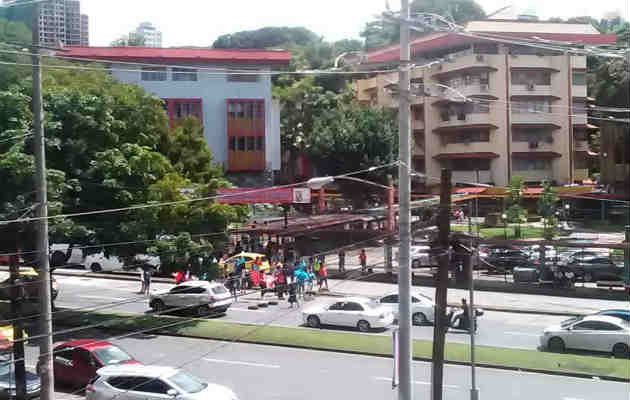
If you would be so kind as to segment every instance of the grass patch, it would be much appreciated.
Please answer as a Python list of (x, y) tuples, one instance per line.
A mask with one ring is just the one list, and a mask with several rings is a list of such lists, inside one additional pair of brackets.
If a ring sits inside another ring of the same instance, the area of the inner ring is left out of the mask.
[[(486, 239), (503, 239), (507, 233), (507, 239), (514, 239), (516, 227), (514, 226), (508, 226), (507, 228), (499, 227), (486, 227), (480, 226), (480, 236)], [(525, 225), (521, 225), (521, 235), (520, 239), (543, 239), (543, 229)], [(459, 232), (468, 232), (468, 225), (451, 225), (451, 230)], [(473, 224), (472, 229), (473, 234), (476, 234), (477, 230), (477, 225)]]
[[(162, 316), (141, 315), (129, 313), (78, 313), (68, 312), (55, 319), (55, 323), (67, 326), (85, 326), (98, 323), (107, 328), (127, 332), (160, 328), (160, 332), (165, 333), (219, 340), (247, 341), (263, 344), (298, 346), (316, 349), (358, 352), (379, 355), (391, 355), (392, 351), (391, 337), (380, 335), (361, 335), (356, 333), (335, 331), (258, 325), (226, 322), (218, 320), (211, 320)], [(535, 350), (524, 350), (487, 346), (476, 346), (476, 361), (481, 364), (515, 367), (525, 369), (536, 369), (557, 372), (571, 372), (630, 379), (630, 363), (626, 360), (619, 360), (602, 357), (540, 352)], [(469, 346), (465, 344), (446, 343), (446, 359), (452, 361), (466, 362), (470, 360)], [(431, 358), (432, 350), (432, 342), (427, 340), (413, 340), (413, 355), (417, 358)]]

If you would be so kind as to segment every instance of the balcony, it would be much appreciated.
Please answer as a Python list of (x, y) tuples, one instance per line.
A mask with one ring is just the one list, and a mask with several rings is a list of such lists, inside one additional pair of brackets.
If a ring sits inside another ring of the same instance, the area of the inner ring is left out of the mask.
[(414, 118), (411, 122), (411, 129), (414, 131), (424, 130), (425, 128), (425, 124), (423, 120), (416, 120)]
[(555, 97), (553, 90), (551, 85), (537, 85), (535, 84), (531, 85), (511, 84), (511, 96), (538, 96)]
[(542, 112), (538, 113), (522, 113), (512, 112), (510, 120), (512, 124), (517, 125), (521, 125), (525, 126), (527, 125), (553, 128), (558, 129), (561, 127), (555, 122), (554, 116), (547, 113)]
[(444, 62), (431, 68), (433, 76), (441, 79), (450, 75), (469, 72), (493, 72), (499, 70), (492, 65), (499, 65), (504, 56), (498, 55), (490, 55), (474, 54), (467, 52), (460, 55), (451, 55), (450, 61)]
[(534, 140), (526, 142), (511, 142), (511, 151), (516, 152), (522, 152), (543, 151), (553, 151), (553, 143), (550, 143), (544, 140)]
[(587, 96), (587, 86), (585, 85), (577, 85), (573, 84), (572, 87), (571, 91), (572, 93), (572, 97), (586, 98)]
[(452, 171), (452, 181), (455, 183), (481, 183), (488, 184), (493, 182), (492, 171), (488, 170), (480, 170), (478, 171)]
[(549, 56), (527, 55), (513, 55), (509, 57), (510, 68), (514, 69), (529, 70), (547, 70), (551, 72), (559, 72), (562, 65), (565, 62), (566, 58), (562, 56)]
[(437, 123), (437, 128), (454, 128), (470, 126), (487, 126), (491, 128), (489, 125), (490, 117), (490, 113), (470, 113), (468, 114), (464, 114), (464, 119), (459, 119), (457, 115), (449, 115), (449, 119), (446, 121), (441, 118), (438, 118)]
[(513, 170), (511, 175), (522, 177), (526, 181), (534, 182), (549, 181), (553, 180), (553, 170), (527, 170), (521, 171), (517, 170)]
[(571, 65), (573, 69), (577, 69), (584, 70), (587, 68), (587, 57), (585, 56), (579, 56), (573, 55), (571, 58)]
[(572, 116), (572, 124), (575, 125), (584, 125), (584, 127), (587, 123), (587, 115), (585, 114), (579, 114), (581, 115), (576, 115)]

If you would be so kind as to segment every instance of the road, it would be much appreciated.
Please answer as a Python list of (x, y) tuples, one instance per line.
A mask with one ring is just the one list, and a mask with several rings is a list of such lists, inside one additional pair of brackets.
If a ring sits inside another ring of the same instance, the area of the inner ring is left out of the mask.
[[(148, 302), (143, 296), (134, 293), (139, 289), (139, 282), (79, 277), (59, 277), (60, 296), (55, 304), (59, 307), (81, 309), (101, 308), (105, 310), (143, 313), (149, 311)], [(489, 311), (479, 320), (479, 330), (476, 340), (477, 344), (482, 345), (536, 349), (539, 342), (539, 335), (545, 327), (563, 321), (565, 317), (530, 314), (521, 314)], [(221, 319), (227, 321), (261, 324), (270, 324), (295, 327), (302, 325), (301, 310), (289, 309), (286, 300), (278, 305), (256, 310), (249, 310), (247, 307), (260, 301), (259, 295), (251, 295), (239, 299)], [(432, 340), (434, 329), (430, 326), (418, 326), (413, 328), (413, 338)], [(469, 343), (469, 336), (462, 332), (451, 331), (447, 335), (447, 342)], [(307, 308), (319, 302), (329, 303), (335, 301), (334, 297), (322, 296), (306, 303), (300, 308)], [(155, 284), (153, 290), (165, 290), (173, 286), (169, 284)], [(389, 331), (373, 333), (376, 334), (391, 335)], [(267, 298), (274, 299), (270, 293)]]
[[(378, 400), (396, 398), (396, 393), (391, 389), (392, 359), (247, 344), (218, 342), (204, 340), (146, 335), (140, 335), (136, 337), (122, 339), (116, 342), (143, 363), (161, 365), (182, 366), (190, 372), (210, 382), (226, 385), (234, 390), (241, 400), (347, 399)], [(548, 400), (627, 400), (630, 387), (625, 383), (486, 369), (477, 369), (477, 380), (481, 397), (485, 400)], [(469, 399), (470, 367), (449, 365), (445, 369), (444, 385), (445, 400)], [(414, 362), (414, 381), (415, 399), (430, 398), (430, 365), (423, 362)], [(27, 358), (34, 361), (38, 349), (29, 345), (27, 349)], [(58, 394), (57, 399), (64, 400), (77, 398), (66, 394)], [(97, 332), (88, 337), (102, 338)]]

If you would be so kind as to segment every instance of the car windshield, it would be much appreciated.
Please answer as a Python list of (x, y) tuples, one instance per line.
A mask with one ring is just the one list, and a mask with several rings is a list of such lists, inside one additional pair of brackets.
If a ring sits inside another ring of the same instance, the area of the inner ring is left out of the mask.
[(134, 360), (131, 356), (119, 348), (115, 346), (108, 346), (95, 349), (93, 351), (99, 360), (105, 365), (117, 364), (123, 362)]
[(182, 390), (188, 393), (197, 393), (203, 390), (207, 387), (207, 383), (202, 382), (197, 378), (183, 371), (179, 371), (179, 372), (169, 378), (170, 380)]
[(216, 286), (212, 288), (212, 292), (215, 294), (222, 294), (227, 293), (227, 289), (223, 286)]
[(561, 322), (561, 327), (564, 328), (568, 327), (569, 326), (578, 321), (582, 320), (584, 318), (581, 316), (577, 316), (572, 318), (571, 318)]

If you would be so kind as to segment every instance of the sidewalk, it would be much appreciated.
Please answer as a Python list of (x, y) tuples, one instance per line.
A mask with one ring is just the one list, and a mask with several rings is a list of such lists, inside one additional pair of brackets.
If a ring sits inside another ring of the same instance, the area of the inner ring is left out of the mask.
[[(475, 303), (478, 307), (490, 310), (512, 312), (526, 312), (540, 314), (570, 315), (594, 313), (603, 309), (623, 308), (628, 310), (629, 304), (625, 301), (619, 301), (573, 298), (565, 298), (553, 296), (534, 295), (480, 291), (475, 291), (474, 296)], [(372, 282), (365, 282), (346, 280), (330, 280), (330, 295), (339, 295), (344, 296), (355, 295), (371, 297), (381, 296), (391, 292), (397, 292), (398, 288), (396, 284)], [(448, 289), (448, 304), (459, 305), (462, 298), (468, 299), (469, 291), (460, 289)], [(411, 290), (419, 292), (433, 299), (435, 295), (435, 288), (415, 286)]]

